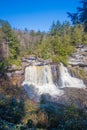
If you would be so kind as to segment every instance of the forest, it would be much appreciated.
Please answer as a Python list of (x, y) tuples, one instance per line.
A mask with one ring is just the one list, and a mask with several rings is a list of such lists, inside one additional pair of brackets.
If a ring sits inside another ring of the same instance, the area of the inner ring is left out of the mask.
[[(76, 47), (80, 45), (87, 45), (87, 0), (81, 0), (80, 3), (80, 7), (77, 7), (77, 12), (73, 13), (67, 12), (67, 14), (71, 20), (71, 22), (65, 20), (62, 24), (59, 20), (53, 22), (48, 32), (44, 32), (32, 30), (28, 30), (26, 27), (24, 30), (20, 30), (15, 28), (12, 28), (9, 22), (5, 20), (1, 19), (0, 20), (0, 80), (1, 78), (6, 79), (5, 74), (10, 66), (14, 65), (19, 66), (21, 66), (21, 61), (23, 57), (27, 57), (30, 55), (36, 57), (38, 57), (45, 60), (47, 59), (51, 59), (54, 63), (58, 63), (62, 62), (63, 64), (67, 66), (68, 64), (68, 57), (73, 54), (76, 50)], [(76, 108), (73, 103), (69, 106), (68, 107), (64, 106), (59, 106), (57, 113), (56, 115), (53, 109), (57, 109), (55, 107), (49, 108), (51, 109), (45, 108), (47, 109), (41, 111), (39, 107), (38, 109), (36, 104), (32, 104), (31, 101), (27, 101), (27, 103), (22, 99), (16, 99), (16, 97), (7, 97), (0, 92), (0, 130), (31, 130), (38, 129), (44, 130), (53, 128), (56, 130), (86, 130), (87, 128), (87, 114), (82, 110)], [(32, 110), (32, 113), (30, 117), (31, 117), (35, 120), (34, 124), (31, 119), (26, 117), (26, 111), (30, 110), (26, 110), (29, 104), (31, 105), (28, 109)], [(27, 121), (23, 122), (23, 120), (27, 120)], [(1, 84), (0, 87), (2, 87)]]

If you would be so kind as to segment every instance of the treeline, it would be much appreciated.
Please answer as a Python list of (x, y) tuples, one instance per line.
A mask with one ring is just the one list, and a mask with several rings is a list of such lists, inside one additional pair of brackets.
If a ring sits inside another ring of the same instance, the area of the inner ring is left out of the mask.
[(12, 29), (9, 23), (6, 21), (5, 20), (3, 24), (3, 20), (1, 21), (0, 22), (1, 26), (0, 27), (0, 59), (1, 61), (4, 60), (11, 64), (15, 64), (19, 65), (20, 61), (20, 59), (22, 56), (31, 54), (44, 59), (51, 59), (55, 62), (60, 62), (60, 61), (66, 64), (67, 64), (67, 60), (68, 56), (72, 54), (75, 50), (75, 46), (82, 44), (87, 44), (87, 32), (84, 31), (84, 26), (81, 24), (77, 24), (73, 26), (71, 26), (69, 22), (65, 22), (61, 23), (58, 21), (53, 23), (48, 33), (37, 31), (39, 32), (25, 30), (25, 31), (16, 30), (12, 30)]
[[(51, 28), (47, 35), (42, 39), (41, 43), (36, 46), (35, 47), (34, 51), (35, 55), (36, 55), (42, 58), (46, 59), (50, 58), (55, 62), (60, 62), (60, 61), (66, 64), (67, 64), (67, 62), (68, 56), (72, 54), (75, 50), (75, 46), (82, 44), (86, 44), (87, 42), (87, 33), (83, 31), (83, 25), (79, 24), (75, 25), (76, 26), (71, 26), (69, 22), (64, 22), (62, 25), (58, 20), (57, 22), (52, 24)], [(30, 51), (33, 52), (33, 51), (34, 50)]]
[(20, 54), (19, 47), (19, 43), (10, 25), (7, 21), (1, 20), (0, 21), (0, 55), (1, 53), (0, 58), (3, 59), (8, 59), (6, 60), (10, 59), (9, 60), (17, 59), (19, 54)]
[(66, 21), (62, 23), (60, 21), (54, 22), (53, 23), (50, 28), (49, 32), (39, 32), (41, 31), (35, 32), (34, 30), (30, 31), (26, 29), (23, 31), (15, 29), (13, 30), (10, 25), (7, 21), (0, 20), (0, 58), (1, 61), (6, 61), (10, 64), (14, 64), (19, 65), (22, 56), (30, 55), (34, 55), (41, 58), (46, 59), (51, 59), (55, 62), (60, 62), (60, 61), (66, 64), (67, 64), (67, 62), (68, 56), (72, 54), (75, 50), (75, 46), (82, 44), (87, 44), (87, 32), (84, 31), (84, 25), (80, 24), (77, 24), (73, 26), (68, 22)]
[(24, 31), (23, 31), (15, 29), (12, 29), (10, 25), (7, 21), (1, 20), (0, 21), (0, 61), (0, 67), (2, 67), (3, 66), (3, 61), (5, 61), (4, 63), (20, 65), (21, 61), (21, 57), (31, 54), (44, 59), (51, 59), (55, 62), (62, 62), (65, 64), (67, 64), (67, 60), (69, 55), (73, 55), (72, 54), (75, 50), (75, 46), (82, 44), (87, 44), (87, 33), (86, 29), (87, 21), (86, 23), (87, 17), (86, 11), (87, 9), (87, 1), (85, 0), (81, 0), (81, 7), (78, 7), (78, 12), (76, 13), (68, 13), (69, 17), (70, 17), (73, 24), (73, 25), (66, 21), (62, 23), (58, 20), (52, 24), (49, 30), (49, 32), (45, 32), (37, 31), (37, 32), (33, 30), (29, 31), (26, 27)]
[(66, 21), (62, 23), (60, 21), (56, 21), (55, 23), (54, 21), (50, 28), (49, 32), (43, 32), (37, 31), (39, 32), (25, 30), (24, 32), (19, 31), (15, 30), (15, 32), (20, 42), (19, 41), (20, 47), (20, 51), (21, 49), (22, 54), (27, 55), (34, 55), (41, 58), (46, 59), (51, 59), (55, 62), (60, 62), (60, 61), (66, 64), (67, 64), (67, 62), (68, 56), (72, 54), (75, 50), (75, 46), (77, 46), (81, 44), (87, 44), (87, 32), (84, 31), (84, 25), (80, 24), (77, 24), (73, 26), (68, 22)]
[(6, 70), (8, 65), (15, 64), (19, 64), (20, 60), (18, 60), (19, 58), (20, 53), (19, 46), (19, 42), (14, 33), (10, 25), (7, 21), (1, 20), (0, 21), (0, 75), (2, 75), (5, 71)]

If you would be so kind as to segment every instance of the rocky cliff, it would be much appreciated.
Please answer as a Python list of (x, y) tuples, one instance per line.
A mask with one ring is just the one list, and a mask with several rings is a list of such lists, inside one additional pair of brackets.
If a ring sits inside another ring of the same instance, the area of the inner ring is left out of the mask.
[(87, 87), (87, 46), (85, 45), (80, 45), (76, 47), (76, 51), (73, 55), (69, 57), (69, 63), (68, 61), (69, 65), (68, 66), (71, 71), (73, 75), (84, 80), (84, 82), (86, 85)]

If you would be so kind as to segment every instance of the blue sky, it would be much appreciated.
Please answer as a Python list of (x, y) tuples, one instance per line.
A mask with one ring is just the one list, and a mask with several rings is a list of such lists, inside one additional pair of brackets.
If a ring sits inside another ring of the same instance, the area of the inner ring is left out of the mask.
[(26, 26), (29, 30), (33, 29), (35, 30), (48, 31), (53, 21), (60, 20), (62, 22), (66, 20), (69, 20), (67, 16), (66, 12), (75, 12), (76, 10), (76, 8), (79, 4), (79, 0), (0, 0), (0, 19), (8, 20), (12, 27), (14, 27), (20, 29), (24, 29)]

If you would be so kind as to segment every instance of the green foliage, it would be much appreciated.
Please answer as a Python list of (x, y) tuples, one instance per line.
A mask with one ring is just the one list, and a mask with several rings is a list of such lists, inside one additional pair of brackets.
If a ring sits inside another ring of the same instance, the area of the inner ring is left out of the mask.
[(3, 73), (5, 70), (5, 63), (4, 62), (0, 62), (0, 73)]
[(4, 76), (5, 72), (6, 74), (8, 64), (7, 60), (1, 59), (0, 62), (0, 75), (3, 76)]
[(86, 80), (87, 79), (87, 75), (86, 71), (82, 68), (78, 68), (78, 74), (79, 78)]
[(87, 34), (86, 32), (83, 36), (83, 42), (86, 46), (87, 44)]
[(71, 107), (66, 107), (64, 111), (65, 115), (64, 118), (65, 122), (64, 127), (66, 129), (70, 129), (74, 130), (75, 129), (76, 130), (83, 129), (81, 128), (86, 129), (86, 125), (87, 117), (83, 111), (79, 109), (78, 110), (72, 102), (70, 106)]
[(51, 52), (50, 39), (51, 41), (50, 37), (45, 37), (47, 38), (43, 40), (42, 43), (43, 44), (38, 44), (35, 51), (36, 55), (41, 58), (45, 59), (49, 59), (51, 56)]
[(61, 26), (62, 26), (60, 21), (58, 19), (56, 23), (54, 21), (53, 24), (51, 26), (50, 30), (50, 34), (53, 35), (60, 35), (61, 31)]
[(75, 13), (69, 13), (68, 11), (68, 16), (70, 17), (72, 22), (74, 25), (79, 24), (79, 23), (84, 25), (84, 31), (86, 31), (87, 33), (87, 0), (80, 0), (80, 2), (81, 6), (79, 7), (77, 7), (77, 12)]
[(50, 30), (49, 35), (45, 36), (45, 38), (43, 39), (41, 44), (38, 44), (36, 48), (35, 49), (35, 54), (39, 57), (45, 59), (52, 59), (54, 63), (55, 62), (64, 62), (62, 63), (67, 64), (68, 58), (68, 56), (72, 54), (74, 51), (74, 46), (72, 45), (71, 36), (72, 33), (71, 32), (72, 30), (70, 26), (69, 22), (64, 22), (62, 25), (58, 20), (55, 24), (54, 22), (53, 25), (52, 25)]
[(83, 33), (82, 26), (78, 24), (79, 25), (74, 26), (72, 30), (72, 43), (76, 45), (77, 44), (82, 44), (82, 37)]
[(14, 123), (19, 123), (20, 122), (22, 117), (24, 114), (24, 104), (22, 100), (18, 101), (14, 98), (13, 97), (10, 99), (9, 100), (4, 97), (0, 97), (0, 118), (9, 122)]
[[(51, 129), (60, 130), (81, 130), (86, 130), (87, 126), (87, 113), (85, 111), (78, 108), (77, 109), (73, 102), (70, 106), (65, 106), (52, 103), (46, 102), (48, 103), (43, 102), (43, 104), (40, 104), (39, 110), (37, 107), (37, 110), (33, 110), (32, 105), (34, 108), (35, 103), (31, 104), (30, 103), (30, 107), (28, 106), (28, 111), (24, 111), (24, 102), (22, 100), (18, 100), (13, 97), (9, 99), (8, 100), (5, 96), (1, 96), (0, 99), (0, 130), (20, 130), (37, 129), (35, 130), (42, 129), (48, 129), (53, 130)], [(22, 117), (26, 119), (26, 117), (27, 115), (27, 120), (26, 124), (23, 124), (21, 121)], [(28, 105), (29, 105), (29, 104), (25, 104)], [(36, 122), (35, 120), (36, 117)], [(26, 116), (25, 115), (26, 113)]]
[(74, 104), (72, 102), (71, 105), (66, 107), (65, 105), (65, 107), (60, 105), (61, 106), (56, 107), (58, 106), (54, 107), (56, 106), (51, 106), (51, 105), (48, 107), (43, 108), (44, 110), (44, 111), (48, 117), (47, 116), (48, 122), (47, 128), (49, 129), (53, 129), (54, 128), (56, 130), (81, 130), (79, 129), (83, 130), (81, 129), (85, 130), (86, 129), (87, 121), (87, 116), (85, 112), (83, 110), (76, 108)]
[(19, 57), (21, 56), (17, 57), (17, 59), (13, 60), (15, 59), (9, 58), (7, 59), (8, 65), (16, 64), (14, 65), (19, 66), (21, 65), (21, 57)]
[(13, 60), (16, 60), (20, 53), (19, 48), (18, 42), (13, 32), (11, 30), (9, 33), (9, 30), (6, 34), (7, 39), (8, 37), (8, 42), (10, 54), (9, 58)]
[[(19, 46), (18, 41), (14, 33), (11, 28), (10, 24), (6, 21), (2, 20), (0, 20), (0, 30), (2, 30), (3, 36), (3, 40), (1, 41), (4, 41), (4, 44), (6, 43), (7, 44), (8, 48), (9, 49), (6, 49), (7, 47), (4, 48), (5, 51), (8, 56), (6, 57), (8, 58), (3, 57), (7, 60), (8, 60), (9, 63), (14, 63), (12, 62), (16, 63), (15, 62), (18, 58), (20, 54)], [(7, 46), (5, 45), (3, 46)]]
[(17, 100), (17, 99), (13, 97), (9, 99), (8, 99), (4, 96), (0, 96), (0, 130), (21, 130), (21, 127), (24, 125), (21, 124), (21, 120), (24, 115), (24, 101), (22, 100)]
[[(18, 67), (21, 63), (21, 56), (26, 55), (34, 55), (41, 58), (46, 59), (51, 59), (55, 62), (62, 62), (67, 65), (68, 57), (70, 54), (71, 56), (75, 49), (75, 46), (78, 44), (87, 44), (87, 35), (84, 31), (84, 26), (79, 24), (75, 25), (76, 26), (71, 26), (69, 22), (66, 21), (62, 23), (58, 20), (55, 23), (54, 21), (50, 29), (49, 33), (41, 33), (40, 31), (36, 32), (33, 30), (30, 31), (30, 34), (28, 30), (24, 30), (26, 31), (22, 34), (22, 32), (19, 32), (18, 35), (20, 38), (20, 42), (17, 38), (17, 34), (12, 31), (10, 24), (6, 21), (0, 20), (0, 33), (4, 33), (1, 35), (1, 41), (5, 41), (7, 44), (3, 52), (3, 43), (2, 46), (0, 48), (0, 52), (1, 52), (3, 59), (7, 60), (8, 64), (16, 64)], [(7, 56), (5, 56), (3, 55), (5, 51), (6, 53)], [(20, 43), (20, 48), (19, 45), (19, 41)], [(6, 45), (5, 42), (4, 44)], [(29, 39), (28, 37), (29, 35)], [(22, 38), (22, 42), (21, 40)], [(7, 47), (7, 51), (6, 49)], [(24, 36), (21, 36), (22, 35)]]

